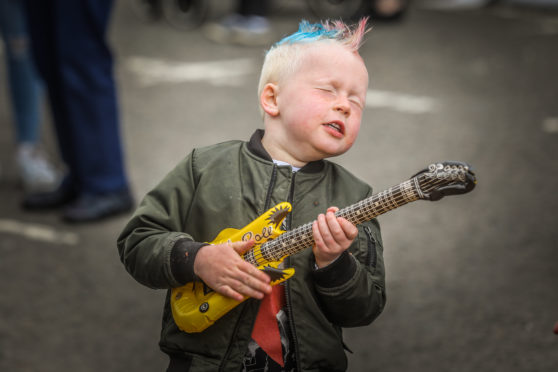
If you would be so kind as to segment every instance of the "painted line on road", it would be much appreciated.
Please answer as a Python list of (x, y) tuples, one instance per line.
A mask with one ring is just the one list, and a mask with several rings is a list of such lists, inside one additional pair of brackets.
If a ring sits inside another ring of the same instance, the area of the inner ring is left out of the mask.
[(370, 108), (386, 108), (407, 113), (422, 114), (432, 112), (436, 110), (438, 105), (437, 101), (434, 98), (425, 96), (419, 96), (395, 92), (379, 90), (368, 90), (366, 102), (366, 106)]
[[(188, 63), (136, 56), (128, 58), (125, 63), (126, 67), (138, 77), (140, 84), (147, 86), (160, 84), (193, 82), (205, 82), (218, 86), (237, 86), (243, 84), (246, 76), (255, 72), (255, 62), (251, 59), (237, 59)], [(437, 106), (436, 100), (430, 97), (413, 95), (381, 90), (368, 90), (366, 106), (373, 108), (386, 108), (407, 113), (426, 113), (435, 111)]]
[(244, 77), (255, 71), (255, 65), (253, 60), (244, 58), (227, 60), (196, 62), (187, 63), (142, 57), (129, 57), (125, 63), (126, 67), (138, 76), (140, 83), (145, 86), (150, 86), (165, 83), (204, 82), (218, 86), (236, 86), (241, 85), (244, 81)]
[(57, 244), (76, 245), (79, 240), (79, 236), (75, 233), (59, 231), (49, 226), (36, 224), (26, 223), (9, 219), (0, 219), (0, 233), (9, 233), (21, 236), (28, 239), (51, 243)]

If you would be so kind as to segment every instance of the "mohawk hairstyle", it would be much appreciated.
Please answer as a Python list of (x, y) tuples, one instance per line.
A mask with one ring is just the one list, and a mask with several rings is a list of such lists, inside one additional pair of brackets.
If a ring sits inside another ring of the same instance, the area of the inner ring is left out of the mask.
[(354, 51), (358, 50), (362, 44), (364, 35), (370, 30), (367, 26), (368, 17), (363, 17), (353, 26), (348, 25), (340, 20), (327, 20), (321, 23), (310, 24), (308, 21), (304, 20), (300, 22), (298, 31), (293, 34), (286, 37), (276, 43), (272, 48), (285, 44), (290, 44), (310, 42), (325, 40), (334, 40), (339, 42)]

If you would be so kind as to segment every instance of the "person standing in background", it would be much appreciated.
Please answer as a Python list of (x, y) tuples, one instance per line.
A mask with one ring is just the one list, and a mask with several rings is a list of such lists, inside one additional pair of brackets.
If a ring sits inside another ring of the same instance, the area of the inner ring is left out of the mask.
[(0, 0), (0, 32), (5, 45), (8, 82), (15, 132), (16, 147), (15, 158), (20, 179), (26, 192), (50, 191), (57, 187), (59, 180), (58, 173), (39, 148), (40, 126), (40, 116), (41, 86), (33, 61), (30, 49), (27, 28), (23, 8), (23, 0)]
[(66, 222), (88, 222), (130, 211), (134, 204), (129, 188), (125, 170), (120, 134), (116, 89), (113, 73), (113, 61), (111, 52), (106, 40), (106, 36), (113, 0), (46, 0), (38, 1), (26, 0), (26, 10), (33, 52), (38, 70), (46, 84), (53, 116), (61, 157), (67, 167), (67, 172), (60, 186), (54, 192), (31, 194), (24, 199), (23, 207), (28, 210), (40, 210), (64, 207), (62, 217)]

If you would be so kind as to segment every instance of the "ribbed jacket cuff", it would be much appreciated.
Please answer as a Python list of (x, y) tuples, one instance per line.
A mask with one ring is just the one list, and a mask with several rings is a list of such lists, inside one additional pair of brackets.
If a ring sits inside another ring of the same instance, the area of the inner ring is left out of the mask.
[(314, 280), (318, 286), (325, 288), (333, 288), (344, 284), (350, 280), (354, 275), (357, 269), (357, 266), (355, 261), (347, 251), (345, 251), (333, 262), (326, 267), (312, 271)]
[(186, 239), (179, 239), (174, 245), (171, 251), (170, 262), (171, 271), (176, 281), (183, 285), (196, 280), (196, 276), (194, 272), (194, 264), (196, 255), (200, 248), (209, 244), (196, 242)]

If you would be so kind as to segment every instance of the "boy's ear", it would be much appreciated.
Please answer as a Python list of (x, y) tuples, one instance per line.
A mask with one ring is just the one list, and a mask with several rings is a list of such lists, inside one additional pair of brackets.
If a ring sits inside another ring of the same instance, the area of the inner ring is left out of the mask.
[(278, 86), (272, 83), (267, 83), (264, 87), (260, 96), (260, 104), (264, 112), (271, 116), (276, 117), (279, 113), (279, 109), (277, 104), (277, 100)]

